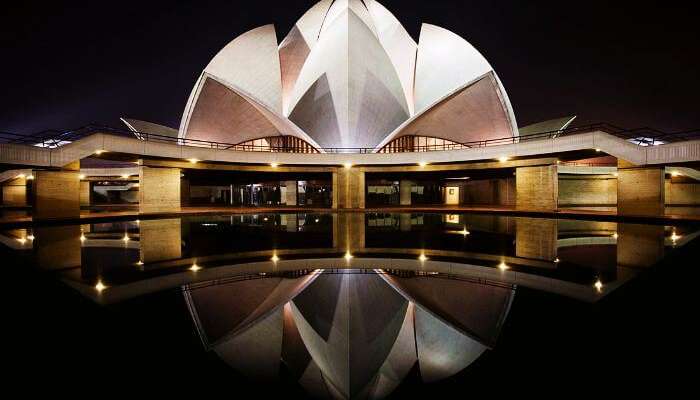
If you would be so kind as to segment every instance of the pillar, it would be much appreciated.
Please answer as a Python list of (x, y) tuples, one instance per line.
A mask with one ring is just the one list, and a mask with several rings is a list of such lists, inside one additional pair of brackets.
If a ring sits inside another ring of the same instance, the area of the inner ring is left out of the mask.
[(285, 181), (284, 184), (286, 188), (285, 193), (285, 199), (282, 199), (287, 206), (297, 206), (297, 181)]
[(180, 259), (182, 256), (182, 238), (181, 219), (171, 219), (145, 220), (139, 222), (139, 232), (140, 260), (145, 263), (149, 263), (168, 260)]
[(557, 249), (558, 227), (557, 220), (536, 218), (516, 218), (516, 256), (524, 258), (552, 261), (557, 257)]
[(175, 212), (180, 210), (181, 206), (181, 173), (180, 169), (174, 168), (154, 168), (142, 166), (139, 170), (139, 209), (141, 213), (158, 212)]
[(365, 172), (360, 168), (352, 167), (350, 168), (339, 168), (333, 175), (333, 209), (349, 209), (354, 208), (365, 209)]
[(412, 205), (411, 190), (413, 185), (413, 181), (404, 180), (400, 180), (400, 205)]
[(558, 197), (558, 174), (556, 165), (549, 165), (545, 166), (523, 167), (516, 168), (516, 209), (530, 211), (554, 211), (557, 209)]
[(66, 171), (35, 171), (33, 185), (34, 203), (33, 218), (38, 219), (71, 218), (78, 218), (80, 215), (80, 186), (79, 171), (75, 170)]
[(665, 171), (663, 167), (629, 167), (627, 168), (618, 168), (617, 206), (619, 215), (664, 215), (665, 191), (664, 185), (665, 175)]

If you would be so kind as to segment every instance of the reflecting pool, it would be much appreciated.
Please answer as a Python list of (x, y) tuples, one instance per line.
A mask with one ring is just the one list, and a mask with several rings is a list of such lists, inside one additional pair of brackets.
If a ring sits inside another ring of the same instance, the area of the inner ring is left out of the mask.
[[(12, 361), (43, 379), (62, 381), (79, 375), (81, 382), (128, 387), (144, 384), (177, 391), (184, 388), (205, 391), (235, 387), (236, 393), (279, 394), (295, 398), (376, 398), (439, 395), (466, 388), (482, 390), (502, 382), (530, 381), (548, 377), (559, 384), (588, 386), (613, 374), (643, 376), (674, 359), (660, 344), (674, 337), (680, 344), (689, 330), (670, 332), (690, 305), (686, 298), (698, 252), (699, 226), (677, 224), (672, 226), (470, 214), (375, 213), (272, 213), (119, 221), (81, 225), (50, 225), (0, 231), (6, 276), (12, 284), (5, 293), (16, 306), (10, 314), (15, 327), (23, 327), (14, 340), (32, 344)], [(168, 376), (170, 383), (157, 383), (155, 376)], [(62, 368), (67, 360), (77, 363), (69, 369)]]

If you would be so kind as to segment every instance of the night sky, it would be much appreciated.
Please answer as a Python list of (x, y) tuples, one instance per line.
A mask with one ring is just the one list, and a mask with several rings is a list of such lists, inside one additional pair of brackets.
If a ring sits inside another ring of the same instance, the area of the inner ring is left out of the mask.
[[(121, 127), (118, 117), (127, 116), (177, 127), (189, 93), (202, 69), (221, 48), (238, 35), (258, 26), (274, 22), (280, 42), (294, 23), (316, 1), (146, 1), (125, 0), (105, 2), (6, 2), (0, 17), (0, 38), (1, 62), (0, 131), (30, 133), (49, 128), (75, 128), (92, 122)], [(604, 1), (498, 1), (380, 0), (403, 24), (417, 41), (421, 22), (433, 23), (459, 34), (481, 51), (498, 73), (510, 97), (520, 126), (546, 119), (573, 114), (579, 115), (578, 123), (607, 122), (630, 128), (648, 126), (670, 131), (700, 128), (699, 96), (700, 91), (697, 14), (682, 2)]]

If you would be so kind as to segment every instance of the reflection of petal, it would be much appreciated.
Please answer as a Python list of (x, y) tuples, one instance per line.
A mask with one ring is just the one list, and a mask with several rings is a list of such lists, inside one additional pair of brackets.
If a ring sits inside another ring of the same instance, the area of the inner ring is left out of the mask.
[[(372, 274), (352, 274), (322, 275), (299, 296), (292, 302), (294, 319), (310, 354), (321, 370), (326, 381), (346, 398), (353, 397), (370, 389), (369, 384), (375, 380), (377, 374), (389, 355), (404, 324), (407, 302), (376, 275)], [(303, 297), (308, 295), (320, 304), (327, 287), (334, 287), (340, 285), (331, 321), (317, 322), (316, 326), (329, 326), (327, 340), (323, 338), (306, 319), (303, 315), (318, 315), (302, 309), (311, 305)]]
[(314, 274), (295, 279), (277, 278), (269, 278), (240, 281), (191, 289), (186, 292), (186, 299), (200, 331), (206, 336), (202, 339), (209, 343), (221, 341), (223, 337), (231, 337), (255, 323), (290, 300), (318, 275)]
[(389, 275), (382, 275), (390, 284), (405, 296), (442, 320), (451, 327), (489, 346), (494, 344), (499, 334), (508, 312), (515, 292), (511, 287), (498, 286), (460, 280), (431, 277), (410, 277), (406, 278)]
[(478, 358), (487, 348), (477, 341), (472, 339), (456, 330), (417, 306), (415, 310), (415, 327), (416, 341), (420, 372), (424, 382), (434, 382), (454, 375), (468, 366)]
[(272, 381), (278, 378), (279, 374), (283, 332), (282, 308), (280, 306), (277, 310), (239, 334), (212, 347), (217, 355), (229, 365), (238, 371), (256, 381)]

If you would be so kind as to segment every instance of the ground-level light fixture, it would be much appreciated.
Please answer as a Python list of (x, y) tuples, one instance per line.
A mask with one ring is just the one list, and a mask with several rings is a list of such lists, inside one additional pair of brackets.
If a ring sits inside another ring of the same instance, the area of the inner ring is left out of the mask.
[(80, 174), (79, 177), (80, 180), (84, 180), (86, 177), (86, 175), (84, 174)]
[(125, 242), (128, 242), (130, 239), (128, 235), (129, 234), (125, 234), (122, 240)]
[(269, 164), (272, 168), (276, 168), (280, 165), (278, 163), (274, 162)]
[(421, 253), (419, 257), (418, 256), (419, 261), (424, 262), (428, 260), (428, 257), (423, 253)]
[(595, 150), (596, 152), (600, 152), (603, 151), (599, 148), (596, 148)]
[(86, 237), (83, 233), (81, 233), (80, 240), (81, 242), (85, 242), (87, 238)]
[(347, 163), (344, 163), (344, 168), (348, 169), (352, 168), (353, 164), (349, 162), (345, 162)]
[(502, 156), (498, 158), (499, 162), (507, 162), (509, 159), (510, 158), (506, 156)]
[(675, 170), (671, 172), (671, 176), (673, 177), (677, 177), (682, 175), (679, 171), (675, 171)]
[(24, 174), (19, 174), (16, 176), (16, 180), (17, 179), (25, 178), (27, 176)]
[[(27, 236), (26, 235), (26, 239), (31, 240), (29, 241), (33, 241), (35, 238), (35, 236), (31, 234)], [(674, 233), (675, 235), (675, 232)]]
[(126, 179), (127, 179), (131, 176), (127, 174), (123, 174), (122, 176), (121, 174), (121, 178)]
[(25, 178), (28, 180), (33, 180), (34, 178), (34, 176), (30, 174), (31, 175), (29, 175)]
[(601, 291), (602, 293), (603, 285), (602, 281), (599, 279), (598, 278), (594, 284), (594, 288), (600, 293)]
[(619, 234), (616, 232), (611, 236), (615, 239), (618, 239), (619, 238)]
[(140, 260), (135, 264), (139, 266), (143, 266), (144, 264), (144, 262)]
[(498, 267), (501, 271), (505, 271), (511, 268), (503, 261), (498, 265)]
[(553, 262), (555, 263), (559, 263), (560, 261), (560, 260), (558, 257), (554, 259)]
[(190, 158), (186, 160), (190, 162), (190, 163), (195, 164), (199, 162), (200, 160), (196, 158)]
[(429, 164), (426, 162), (422, 161), (417, 164), (422, 168), (427, 166)]
[(271, 256), (271, 261), (275, 263), (278, 262), (280, 258), (276, 255), (278, 254), (273, 254), (272, 258)]
[(106, 152), (105, 150), (99, 149), (97, 150), (95, 150), (95, 154), (98, 155), (100, 155)]

